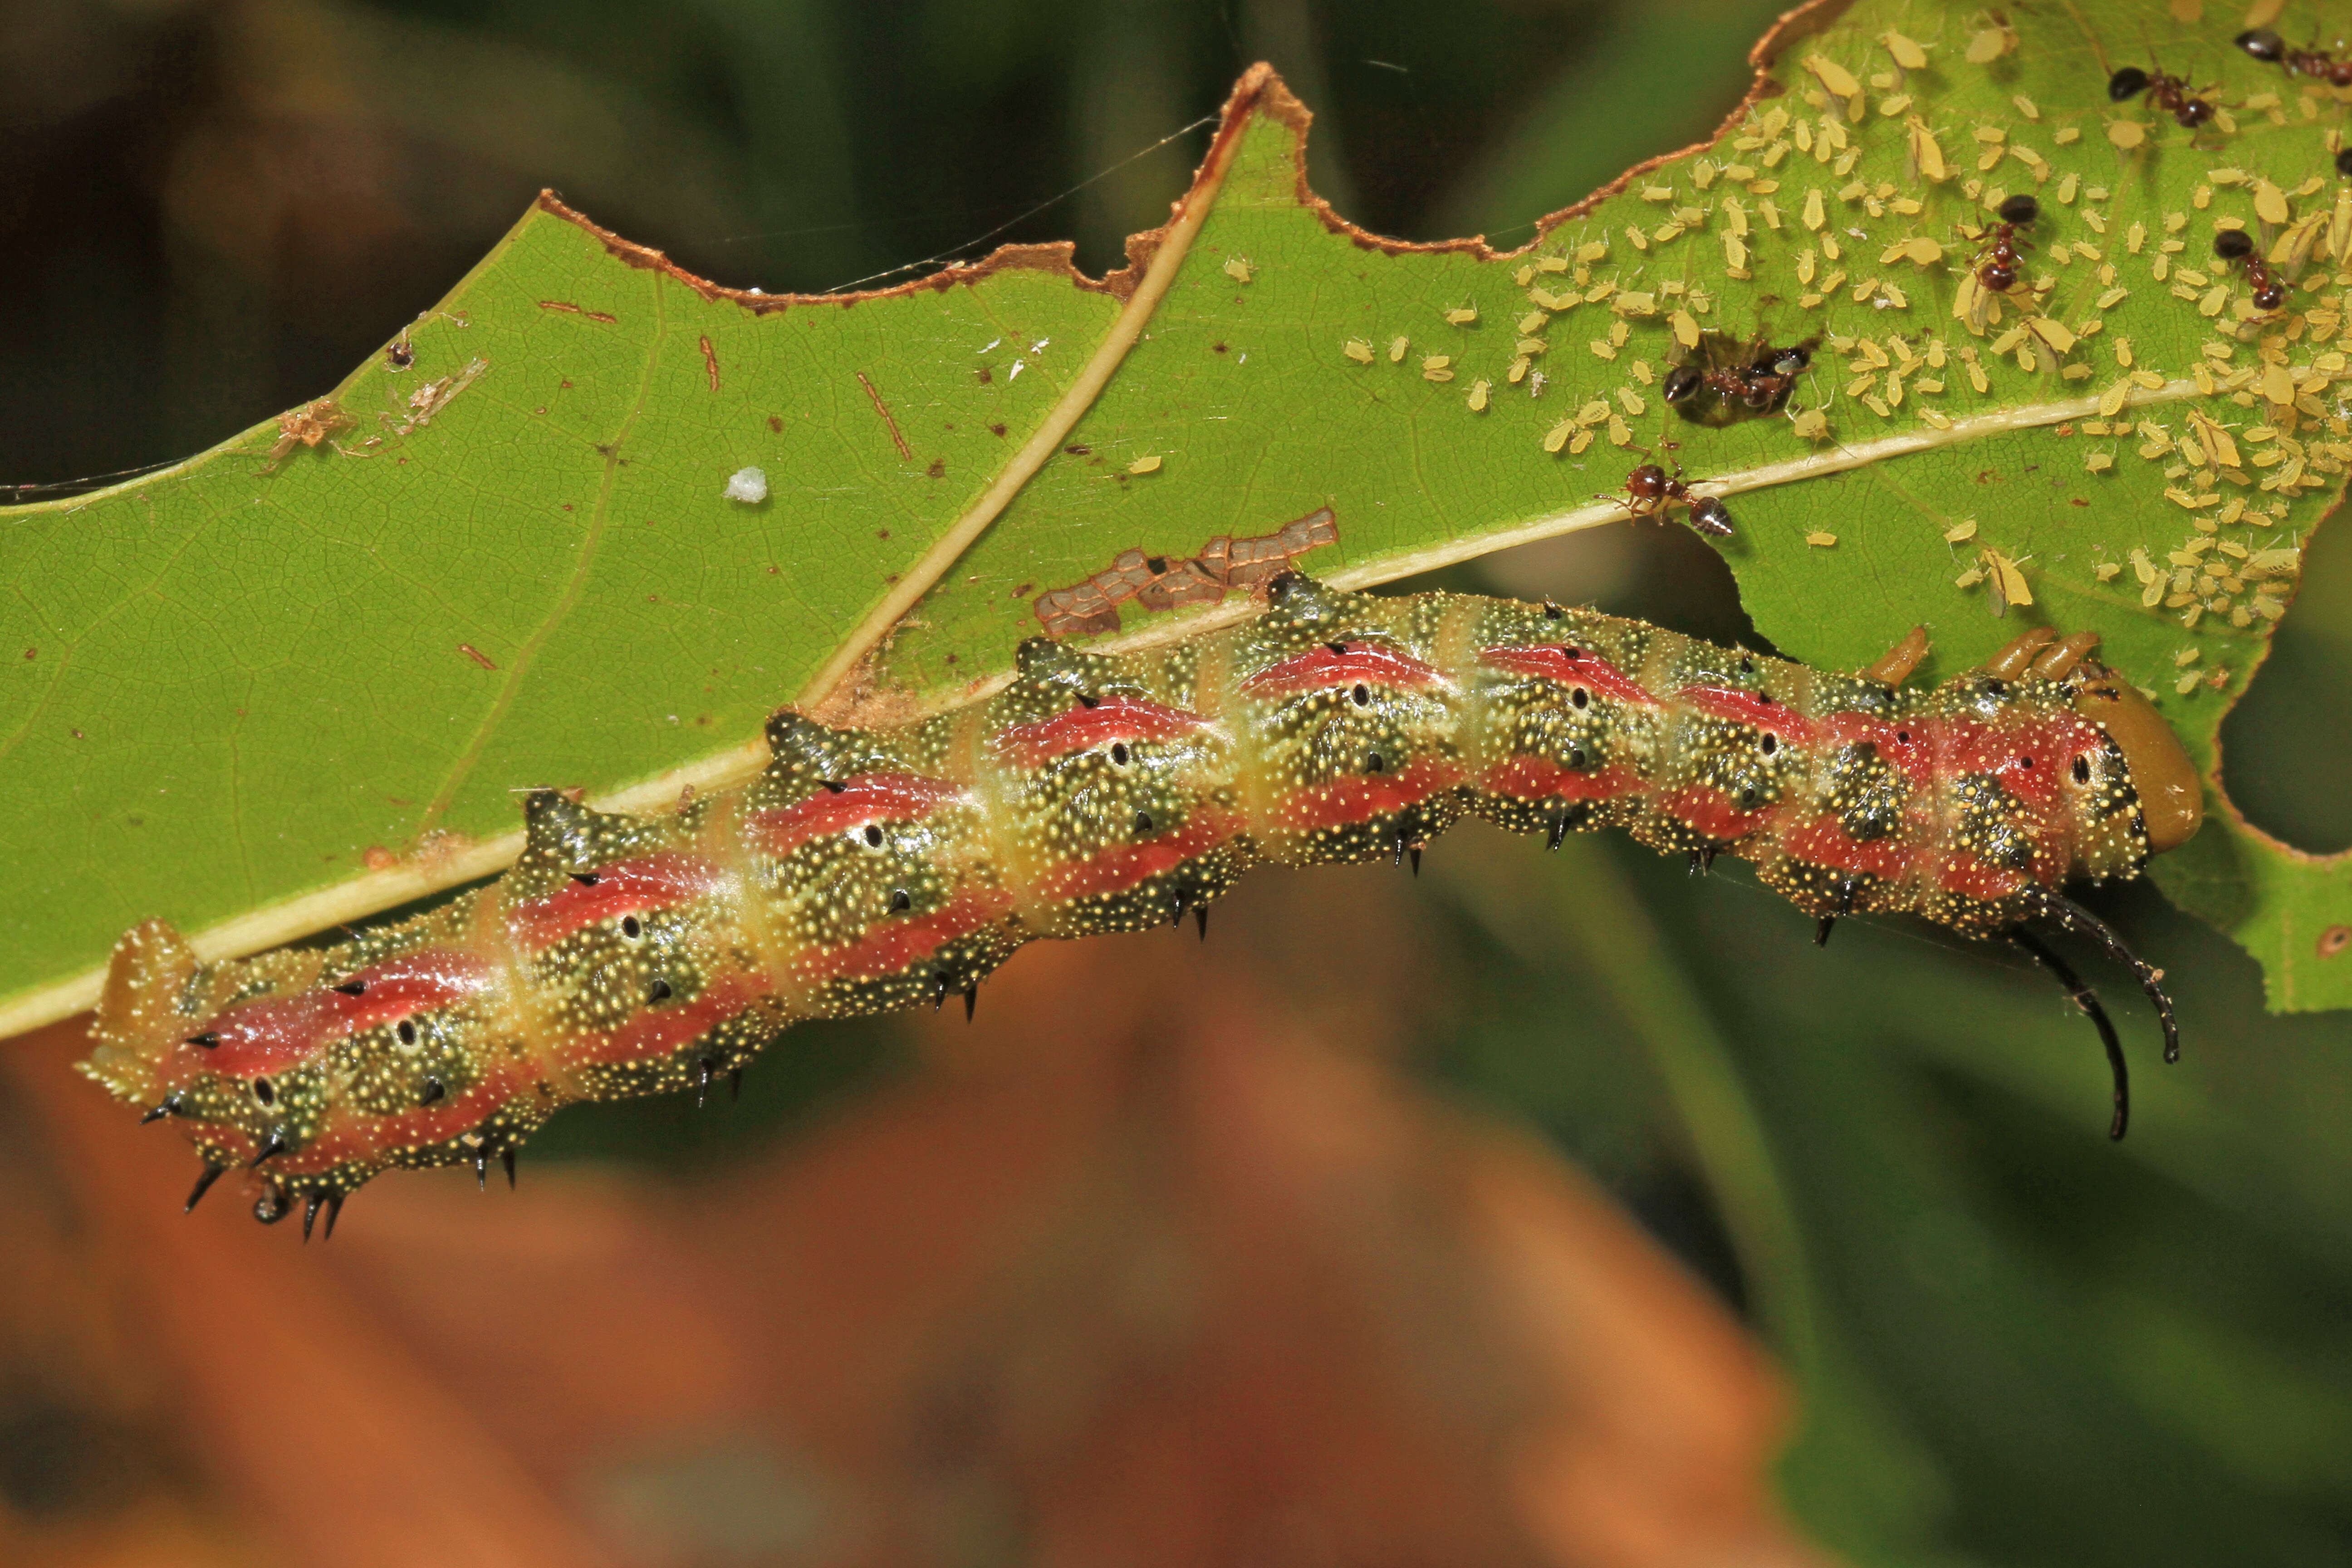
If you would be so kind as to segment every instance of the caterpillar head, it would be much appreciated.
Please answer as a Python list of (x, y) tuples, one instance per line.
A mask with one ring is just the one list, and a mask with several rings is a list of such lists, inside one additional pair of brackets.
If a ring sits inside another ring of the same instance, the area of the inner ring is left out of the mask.
[(2102, 728), (2121, 754), (2140, 804), (2150, 854), (2161, 854), (2186, 843), (2200, 827), (2203, 813), (2202, 787), (2194, 763), (2175, 732), (2146, 697), (2122, 677), (2102, 667), (2085, 664), (2077, 669), (2073, 703), (2076, 712)]
[[(2202, 820), (2202, 789), (2193, 763), (2173, 730), (2139, 689), (2091, 657), (2100, 638), (2096, 632), (2079, 632), (2060, 640), (2050, 627), (2029, 629), (1990, 659), (1982, 672), (2000, 683), (2029, 676), (2055, 682), (2077, 715), (2097, 728), (2105, 742), (2098, 750), (2121, 762), (2122, 781), (2104, 778), (2100, 760), (2086, 752), (2073, 763), (2077, 784), (2095, 786), (2078, 802), (2091, 826), (2126, 803), (2135, 811), (2142, 858), (2176, 848), (2195, 835)], [(2096, 875), (2113, 868), (2100, 864), (2084, 867)]]

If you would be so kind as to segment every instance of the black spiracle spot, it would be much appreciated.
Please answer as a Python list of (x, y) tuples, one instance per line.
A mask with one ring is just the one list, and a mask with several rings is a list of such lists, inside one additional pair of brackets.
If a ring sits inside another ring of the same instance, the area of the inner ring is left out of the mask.
[(2091, 781), (2092, 770), (2087, 757), (2077, 756), (2072, 765), (2072, 773), (2075, 783), (2086, 784)]
[(273, 1105), (277, 1098), (275, 1087), (268, 1078), (257, 1078), (252, 1084), (252, 1090), (256, 1099), (264, 1106)]
[[(864, 840), (868, 847), (880, 847), (884, 841), (884, 834), (878, 825), (867, 824), (863, 830)], [(636, 934), (631, 931), (630, 935)]]
[(1350, 692), (1350, 699), (1358, 707), (1370, 707), (1371, 700), (1368, 686), (1360, 682), (1353, 687)]
[(1570, 701), (1572, 706), (1580, 710), (1588, 710), (1591, 700), (1590, 692), (1585, 687), (1573, 688), (1570, 693)]
[(1110, 759), (1114, 765), (1123, 768), (1129, 764), (1130, 757), (1130, 751), (1124, 742), (1115, 742), (1110, 749)]
[(1776, 732), (1767, 731), (1762, 736), (1759, 743), (1764, 754), (1770, 755), (1776, 753), (1779, 749), (1779, 741)]
[(622, 920), (620, 930), (625, 938), (635, 941), (643, 935), (643, 924), (635, 915), (628, 915)]

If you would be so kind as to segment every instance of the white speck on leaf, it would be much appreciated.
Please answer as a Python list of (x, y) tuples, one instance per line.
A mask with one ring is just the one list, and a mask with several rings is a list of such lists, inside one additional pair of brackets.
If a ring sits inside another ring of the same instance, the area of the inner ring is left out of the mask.
[(724, 492), (724, 499), (742, 504), (757, 504), (765, 500), (769, 493), (768, 479), (763, 470), (755, 467), (747, 467), (739, 470), (729, 479)]

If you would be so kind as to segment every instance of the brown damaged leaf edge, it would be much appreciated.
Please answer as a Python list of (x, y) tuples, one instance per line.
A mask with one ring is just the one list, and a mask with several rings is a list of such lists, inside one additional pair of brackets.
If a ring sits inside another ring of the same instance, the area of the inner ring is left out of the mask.
[[(1295, 132), (1296, 199), (1331, 232), (1363, 248), (1391, 256), (1466, 254), (1480, 261), (1507, 261), (1536, 250), (1559, 226), (1582, 216), (1655, 168), (1708, 151), (1737, 127), (1757, 102), (1783, 95), (1785, 88), (1767, 74), (1772, 63), (1793, 43), (1822, 31), (1850, 8), (1853, 0), (1817, 0), (1781, 15), (1748, 57), (1755, 76), (1750, 88), (1707, 138), (1638, 163), (1579, 201), (1538, 218), (1527, 245), (1498, 252), (1479, 237), (1413, 243), (1372, 234), (1339, 216), (1308, 184), (1305, 144), (1313, 116), (1264, 65), (1252, 71), (1266, 71), (1271, 80), (1260, 110)], [(1226, 111), (1228, 126), (1234, 110), (1230, 103)], [(1130, 257), (1137, 241), (1129, 240)]]
[(951, 264), (939, 271), (887, 289), (816, 294), (766, 294), (725, 288), (683, 269), (658, 250), (632, 242), (604, 228), (565, 203), (551, 190), (542, 190), (533, 206), (584, 231), (625, 265), (662, 274), (711, 302), (730, 302), (757, 315), (824, 305), (845, 307), (977, 283), (1000, 271), (1027, 269), (1062, 276), (1077, 288), (1124, 300), (1131, 296), (1164, 229), (1132, 237), (1127, 241), (1128, 266), (1094, 280), (1074, 266), (1075, 242), (1060, 241), (1001, 247), (977, 262)]
[[(680, 268), (661, 252), (606, 231), (547, 191), (536, 200), (537, 209), (577, 226), (625, 265), (663, 274), (707, 300), (730, 302), (755, 314), (827, 305), (845, 307), (977, 282), (1000, 270), (1024, 268), (1061, 275), (1075, 287), (1108, 296), (1122, 304), (1120, 319), (1077, 384), (983, 498), (900, 584), (798, 699), (804, 709), (857, 703), (859, 681), (848, 679), (896, 623), (978, 538), (1091, 403), (1149, 318), (1207, 213), (1252, 113), (1260, 112), (1293, 130), (1300, 198), (1328, 227), (1360, 244), (1395, 254), (1465, 250), (1486, 258), (1505, 257), (1476, 238), (1423, 245), (1375, 237), (1339, 218), (1306, 184), (1306, 136), (1313, 118), (1268, 65), (1258, 64), (1241, 78), (1224, 108), (1215, 140), (1168, 226), (1128, 239), (1129, 266), (1093, 280), (1075, 268), (1071, 243), (1003, 247), (985, 258), (882, 289), (828, 295), (757, 295), (719, 286)], [(347, 881), (254, 910), (192, 935), (192, 944), (204, 961), (248, 955), (501, 871), (520, 853), (520, 830), (485, 840), (459, 843), (445, 837)], [(755, 739), (595, 800), (601, 810), (646, 813), (675, 802), (681, 789), (730, 789), (754, 774), (766, 761), (764, 742)], [(89, 1010), (98, 999), (104, 970), (98, 968), (24, 994), (0, 1009), (0, 1039)], [(1783, 17), (1750, 57), (1759, 69), (1790, 41), (1834, 19), (1849, 0), (1820, 0)], [(1536, 242), (1639, 174), (1696, 147), (1647, 161), (1584, 201), (1541, 219)], [(1760, 77), (1727, 127), (1755, 100), (1780, 90)], [(984, 694), (992, 683), (982, 680), (962, 694), (965, 701)]]

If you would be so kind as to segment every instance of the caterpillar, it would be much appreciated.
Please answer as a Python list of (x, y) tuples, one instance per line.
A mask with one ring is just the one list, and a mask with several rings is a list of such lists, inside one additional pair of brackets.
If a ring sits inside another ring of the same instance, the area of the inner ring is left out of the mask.
[(2027, 633), (1985, 665), (1930, 689), (1905, 685), (1927, 651), (1919, 629), (1860, 674), (1832, 673), (1590, 611), (1444, 593), (1391, 598), (1349, 594), (1291, 572), (1261, 584), (1255, 618), (1145, 654), (1108, 656), (1039, 637), (1021, 645), (1010, 685), (982, 704), (887, 729), (832, 729), (784, 709), (765, 728), (772, 760), (751, 784), (646, 817), (603, 813), (554, 788), (526, 795), (526, 847), (504, 878), (423, 915), (325, 947), (207, 964), (163, 921), (135, 927), (115, 947), (83, 1071), (153, 1121), (175, 1121), (204, 1162), (188, 1208), (232, 1167), (252, 1172), (257, 1218), (275, 1223), (302, 1200), (304, 1234), (380, 1171), (471, 1162), (480, 1182), (564, 1103), (713, 1087), (793, 1022), (964, 1000), (1023, 942), (1198, 921), (1250, 867), (1404, 859), (1466, 815), (1549, 840), (1612, 826), (1702, 870), (1720, 852), (1751, 859), (1762, 881), (1829, 929), (1849, 913), (1907, 913), (1975, 938), (2010, 938), (2053, 973), (2098, 1027), (2113, 1073), (2115, 1137), (2127, 1120), (2127, 1076), (2116, 1032), (2096, 997), (2036, 930), (2085, 934), (2130, 967), (2153, 1002), (2173, 1060), (2179, 1037), (2159, 975), (2059, 889), (2071, 879), (2124, 879), (2197, 829), (2202, 797), (2187, 753), (2142, 694), (2093, 660), (2095, 634)]

